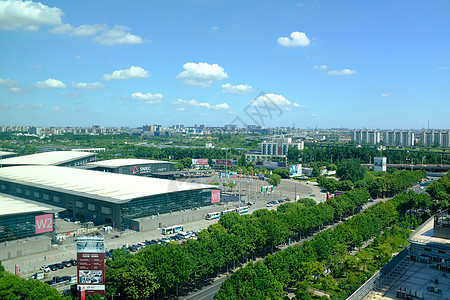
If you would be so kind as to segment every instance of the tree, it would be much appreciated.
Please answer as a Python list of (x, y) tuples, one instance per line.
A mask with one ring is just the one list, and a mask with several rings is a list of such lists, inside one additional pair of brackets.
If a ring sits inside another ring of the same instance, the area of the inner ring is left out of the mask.
[(365, 173), (367, 170), (365, 167), (361, 166), (360, 161), (357, 159), (345, 159), (340, 162), (336, 173), (338, 177), (342, 180), (349, 180), (353, 182), (355, 182), (364, 178)]
[(278, 168), (273, 170), (273, 174), (277, 174), (281, 176), (280, 177), (285, 179), (288, 178), (289, 178), (290, 174), (288, 169), (287, 169)]
[(281, 176), (277, 174), (272, 174), (270, 179), (268, 181), (269, 184), (276, 186), (281, 182)]
[(261, 261), (255, 263), (251, 262), (244, 268), (238, 270), (227, 280), (223, 283), (218, 293), (214, 298), (215, 300), (251, 299), (257, 300), (262, 299), (280, 299), (283, 292), (282, 285)]

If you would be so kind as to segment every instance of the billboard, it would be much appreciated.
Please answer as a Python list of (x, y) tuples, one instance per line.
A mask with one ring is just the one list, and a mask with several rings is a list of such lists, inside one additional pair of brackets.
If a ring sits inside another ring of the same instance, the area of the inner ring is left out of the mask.
[(298, 164), (294, 165), (290, 165), (289, 167), (290, 177), (301, 176), (302, 176), (302, 166), (301, 164)]
[(220, 202), (220, 190), (215, 190), (211, 191), (211, 203), (216, 203)]
[(46, 233), (44, 232), (49, 232), (53, 231), (53, 214), (44, 214), (46, 215), (35, 216), (35, 234)]
[(86, 295), (97, 293), (101, 294), (105, 294), (105, 258), (104, 237), (79, 237), (77, 240), (77, 268), (78, 286), (80, 290), (84, 290)]
[(233, 162), (230, 160), (215, 159), (215, 164), (221, 166), (233, 166)]
[(192, 165), (208, 165), (209, 161), (208, 159), (192, 159)]
[(276, 162), (274, 162), (264, 161), (263, 164), (264, 167), (275, 168), (279, 167), (278, 166), (278, 163)]

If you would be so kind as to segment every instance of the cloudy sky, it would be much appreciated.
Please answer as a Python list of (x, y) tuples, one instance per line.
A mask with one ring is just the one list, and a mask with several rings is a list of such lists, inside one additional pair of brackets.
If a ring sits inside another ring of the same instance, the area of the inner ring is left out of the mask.
[(182, 1), (0, 1), (0, 125), (71, 126), (141, 126), (147, 124), (159, 124), (166, 126), (173, 124), (221, 126), (225, 124), (275, 126), (294, 126), (298, 128), (331, 127), (364, 128), (426, 128), (429, 119), (431, 128), (450, 128), (450, 2), (446, 0), (426, 1), (327, 1), (323, 0), (283, 1), (186, 0)]

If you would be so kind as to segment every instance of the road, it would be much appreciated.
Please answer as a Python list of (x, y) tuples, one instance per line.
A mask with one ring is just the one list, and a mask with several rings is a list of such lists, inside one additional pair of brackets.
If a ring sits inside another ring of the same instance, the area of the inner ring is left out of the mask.
[(222, 284), (227, 278), (227, 276), (222, 276), (211, 284), (202, 288), (202, 289), (198, 291), (187, 296), (181, 297), (178, 299), (183, 300), (208, 300), (213, 299), (219, 290)]

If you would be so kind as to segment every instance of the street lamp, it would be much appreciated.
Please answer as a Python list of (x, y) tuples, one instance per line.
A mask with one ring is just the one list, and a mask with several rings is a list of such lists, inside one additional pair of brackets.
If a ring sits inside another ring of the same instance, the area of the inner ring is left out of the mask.
[(240, 172), (239, 185), (239, 196), (238, 200), (239, 198), (238, 202), (239, 201), (238, 208), (238, 212), (240, 215), (241, 211), (240, 213), (241, 201), (241, 176), (242, 172), (241, 174), (242, 169), (240, 168), (237, 170)]

